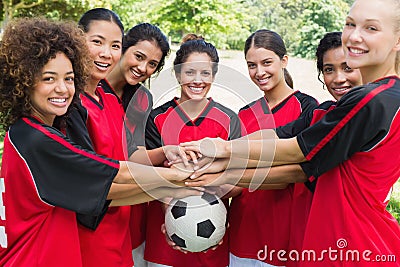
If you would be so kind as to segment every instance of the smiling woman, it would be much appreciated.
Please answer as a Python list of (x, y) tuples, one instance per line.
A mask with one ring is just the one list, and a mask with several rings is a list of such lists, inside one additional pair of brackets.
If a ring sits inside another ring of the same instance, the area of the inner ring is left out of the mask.
[[(148, 149), (154, 149), (166, 145), (176, 145), (184, 141), (195, 140), (205, 137), (219, 137), (225, 139), (233, 139), (240, 136), (240, 125), (238, 117), (233, 111), (209, 98), (207, 96), (218, 70), (219, 57), (216, 49), (213, 45), (190, 33), (190, 37), (182, 44), (176, 54), (174, 65), (175, 76), (180, 85), (181, 92), (180, 96), (173, 99), (152, 110), (146, 128), (146, 145)], [(205, 253), (191, 253), (185, 254), (175, 250), (165, 242), (165, 237), (159, 229), (164, 222), (164, 214), (160, 202), (154, 201), (149, 204), (148, 209), (145, 255), (146, 259), (151, 262), (152, 266), (168, 266), (183, 267), (190, 266), (195, 267), (206, 266), (223, 267), (228, 265), (228, 246), (227, 237), (225, 237), (222, 246), (218, 246), (215, 250), (210, 250)]]

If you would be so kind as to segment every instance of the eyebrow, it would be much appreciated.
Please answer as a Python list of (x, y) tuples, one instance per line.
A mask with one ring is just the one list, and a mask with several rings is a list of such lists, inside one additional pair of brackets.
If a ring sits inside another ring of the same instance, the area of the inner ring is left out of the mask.
[[(59, 73), (52, 71), (45, 71), (42, 73), (42, 75), (47, 74), (51, 74), (56, 75)], [(67, 75), (74, 74), (74, 71), (70, 71), (66, 73)]]
[[(369, 22), (374, 21), (375, 22), (379, 22), (379, 20), (377, 19), (366, 19), (365, 21)], [(350, 17), (352, 16), (347, 16), (346, 19), (349, 19), (354, 21), (354, 18)]]
[[(103, 36), (98, 34), (93, 34), (95, 35), (91, 35), (90, 38), (96, 37), (102, 39), (103, 40), (107, 39)], [(113, 40), (112, 42), (122, 43), (122, 41), (120, 40)]]
[[(144, 53), (139, 50), (136, 50), (134, 51), (145, 57), (146, 58), (148, 58), (148, 56)], [(159, 61), (154, 59), (150, 60), (153, 62), (159, 63)]]

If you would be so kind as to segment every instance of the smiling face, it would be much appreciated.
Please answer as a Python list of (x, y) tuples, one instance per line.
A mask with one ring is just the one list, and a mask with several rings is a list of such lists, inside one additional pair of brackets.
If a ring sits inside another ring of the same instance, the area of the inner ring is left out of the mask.
[(265, 92), (274, 89), (278, 85), (284, 81), (284, 74), (283, 70), (287, 65), (287, 56), (284, 56), (281, 60), (278, 55), (272, 51), (264, 48), (258, 48), (253, 46), (246, 52), (246, 58), (249, 75), (251, 79), (261, 90)]
[(128, 48), (123, 55), (119, 63), (122, 72), (127, 83), (131, 85), (135, 85), (144, 81), (152, 75), (156, 70), (160, 62), (163, 55), (161, 50), (156, 44), (156, 43), (145, 40), (139, 42), (135, 45)]
[(109, 21), (99, 20), (93, 20), (90, 24), (89, 30), (86, 34), (86, 38), (90, 53), (93, 59), (93, 66), (91, 76), (92, 80), (99, 80), (104, 79), (111, 70), (119, 60), (121, 56), (122, 40), (122, 35), (121, 30), (118, 25), (114, 23)]
[(362, 84), (360, 71), (357, 69), (351, 69), (346, 63), (345, 59), (345, 55), (342, 47), (336, 47), (338, 48), (331, 49), (325, 52), (323, 56), (323, 62), (322, 71), (325, 85), (332, 96), (337, 100), (338, 100), (345, 94), (353, 87)]
[[(394, 27), (398, 10), (395, 6), (393, 1), (387, 0), (357, 0), (353, 5), (346, 19), (346, 23), (342, 35), (342, 40), (346, 56), (346, 62), (352, 68), (360, 68), (364, 77), (364, 72), (377, 78), (385, 76), (389, 73), (394, 66), (396, 51), (400, 49), (399, 40), (400, 36), (398, 31)], [(364, 83), (369, 82), (364, 80)]]
[(183, 63), (181, 69), (181, 73), (176, 73), (177, 79), (181, 86), (181, 96), (180, 101), (183, 102), (189, 100), (203, 100), (206, 96), (210, 89), (214, 78), (212, 70), (213, 63), (207, 53), (199, 53), (195, 52), (190, 55), (187, 59), (185, 63)]
[(50, 59), (46, 65), (43, 68), (41, 73), (37, 79), (37, 81), (31, 91), (31, 100), (32, 108), (31, 115), (36, 116), (48, 125), (52, 125), (56, 116), (64, 115), (72, 101), (75, 92), (73, 67), (70, 60), (62, 53), (58, 53), (54, 59)]

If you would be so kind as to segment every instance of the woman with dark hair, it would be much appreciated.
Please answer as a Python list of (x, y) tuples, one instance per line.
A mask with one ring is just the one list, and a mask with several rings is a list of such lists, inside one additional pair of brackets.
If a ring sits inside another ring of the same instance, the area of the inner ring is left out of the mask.
[[(400, 155), (397, 151), (400, 147), (400, 80), (398, 76), (400, 45), (400, 0), (355, 0), (345, 20), (342, 36), (342, 41), (347, 65), (354, 69), (359, 69), (364, 85), (353, 88), (338, 101), (336, 107), (327, 113), (323, 118), (294, 137), (286, 139), (270, 139), (243, 141), (204, 140), (180, 145), (191, 151), (199, 152), (206, 156), (250, 158), (263, 161), (269, 158), (272, 146), (276, 147), (272, 164), (301, 163), (310, 183), (318, 177), (302, 243), (302, 250), (315, 251), (316, 258), (312, 259), (296, 258), (300, 266), (353, 266), (366, 265), (379, 261), (378, 265), (387, 266), (399, 266), (397, 260), (400, 256), (400, 228), (398, 222), (386, 209), (393, 186), (400, 178)], [(324, 254), (331, 248), (338, 252), (333, 258)], [(390, 260), (382, 262), (382, 254)]]
[[(188, 175), (175, 169), (157, 169), (129, 162), (120, 161), (100, 156), (71, 142), (60, 129), (54, 127), (56, 118), (61, 122), (73, 111), (74, 103), (86, 86), (86, 81), (90, 74), (92, 60), (87, 49), (85, 37), (75, 23), (57, 22), (39, 18), (13, 20), (6, 26), (0, 46), (0, 68), (2, 72), (0, 79), (0, 126), (7, 132), (5, 137), (0, 179), (0, 201), (2, 213), (0, 217), (0, 266), (31, 266), (35, 267), (48, 266), (83, 266), (82, 258), (85, 257), (79, 233), (76, 213), (102, 218), (109, 205), (114, 206), (140, 203), (149, 200), (143, 196), (130, 197), (138, 186), (134, 180), (135, 176), (149, 176), (160, 181), (185, 179)], [(87, 228), (93, 225), (81, 221)]]
[[(246, 135), (262, 129), (270, 129), (287, 124), (314, 109), (317, 105), (317, 101), (312, 97), (291, 88), (286, 80), (288, 59), (286, 48), (281, 36), (272, 31), (263, 29), (255, 32), (249, 36), (245, 43), (244, 53), (247, 63), (250, 79), (263, 91), (264, 96), (240, 109), (239, 116), (243, 125), (242, 135)], [(286, 264), (276, 259), (261, 259), (257, 252), (266, 245), (271, 249), (278, 251), (282, 249), (287, 249), (289, 244), (290, 223), (293, 189), (293, 184), (283, 189), (271, 190), (258, 190), (251, 192), (246, 188), (239, 190), (239, 195), (233, 198), (230, 207), (230, 238), (231, 266), (249, 266), (256, 263), (265, 266), (280, 266)], [(263, 227), (259, 227), (263, 223)]]
[[(164, 152), (166, 148), (162, 148), (146, 151), (144, 145), (144, 139), (145, 125), (153, 105), (153, 99), (152, 95), (147, 88), (143, 85), (151, 76), (160, 72), (164, 66), (166, 58), (170, 52), (170, 47), (167, 38), (158, 27), (149, 23), (141, 23), (131, 28), (124, 36), (122, 42), (122, 55), (120, 60), (107, 76), (101, 83), (105, 91), (112, 94), (115, 94), (122, 105), (125, 112), (125, 122), (128, 130), (133, 136), (133, 140), (139, 149), (131, 155), (130, 160), (146, 164), (160, 165), (166, 158)], [(145, 266), (147, 264), (143, 260), (144, 245), (145, 237), (145, 225), (146, 209), (147, 203), (132, 206), (130, 228), (134, 262), (137, 267)]]
[[(144, 163), (130, 158), (133, 154), (137, 155), (138, 148), (131, 131), (126, 131), (126, 125), (124, 121), (125, 113), (119, 97), (112, 90), (105, 79), (114, 67), (118, 66), (123, 45), (123, 27), (117, 15), (110, 10), (102, 8), (96, 8), (86, 12), (79, 21), (79, 26), (84, 30), (89, 51), (92, 58), (92, 64), (90, 80), (84, 92), (80, 94), (80, 103), (68, 119), (67, 135), (71, 140), (87, 149), (91, 149), (97, 153), (116, 160), (130, 160), (139, 163)], [(78, 214), (78, 220), (92, 225), (91, 229), (80, 225), (79, 230), (84, 266), (132, 267), (131, 214), (131, 206), (119, 206), (109, 208), (103, 218)], [(128, 186), (122, 189), (129, 197), (136, 198), (139, 194), (146, 197), (150, 200), (157, 198), (154, 194), (145, 194), (152, 190), (157, 190), (163, 183), (152, 183), (150, 176), (148, 180), (146, 174), (136, 178), (141, 178), (141, 185), (129, 190)], [(166, 158), (162, 149), (160, 155), (162, 163)], [(174, 184), (163, 184), (170, 187)]]
[[(190, 33), (184, 40), (176, 54), (173, 66), (176, 78), (179, 83), (181, 90), (180, 96), (173, 99), (152, 110), (146, 126), (146, 148), (155, 149), (164, 145), (177, 145), (182, 141), (196, 140), (206, 137), (218, 137), (228, 140), (240, 137), (240, 125), (237, 115), (231, 110), (207, 97), (208, 93), (217, 74), (219, 58), (216, 48), (201, 37)], [(185, 254), (172, 248), (165, 240), (165, 236), (160, 230), (164, 222), (163, 204), (159, 201), (154, 201), (149, 204), (147, 215), (147, 229), (145, 255), (149, 267), (167, 266), (182, 267), (190, 266), (195, 267), (227, 267), (229, 259), (227, 233), (222, 245), (204, 252)]]

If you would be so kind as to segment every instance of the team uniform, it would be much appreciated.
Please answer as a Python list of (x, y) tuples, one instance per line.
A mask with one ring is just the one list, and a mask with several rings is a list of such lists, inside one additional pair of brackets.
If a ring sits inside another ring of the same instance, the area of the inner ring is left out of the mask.
[[(150, 150), (165, 145), (176, 145), (182, 142), (197, 140), (207, 137), (219, 137), (223, 139), (228, 140), (240, 137), (240, 123), (238, 117), (234, 112), (209, 98), (209, 102), (200, 115), (192, 121), (181, 108), (178, 103), (176, 97), (174, 99), (153, 110), (150, 115), (146, 128), (146, 145)], [(202, 267), (206, 266), (215, 267), (224, 267), (228, 265), (229, 258), (227, 234), (225, 235), (223, 244), (215, 250), (210, 250), (205, 253), (191, 253), (185, 254), (170, 247), (165, 240), (165, 235), (160, 231), (161, 226), (164, 222), (164, 215), (161, 202), (157, 201), (152, 201), (149, 205), (147, 221), (147, 229), (145, 255), (145, 259), (150, 262), (169, 266), (180, 267)]]
[[(135, 85), (126, 84), (123, 88), (123, 93), (120, 99), (125, 115), (126, 128), (129, 132), (128, 135), (132, 136), (134, 143), (138, 146), (145, 146), (145, 126), (153, 105), (153, 98), (149, 90), (139, 84)], [(146, 231), (146, 215), (148, 203), (141, 203), (143, 204), (131, 205), (131, 212), (130, 227), (131, 243), (135, 262), (143, 261), (143, 249), (142, 247), (145, 241)], [(118, 98), (114, 90), (107, 80), (102, 80), (103, 87), (105, 92), (113, 94)]]
[[(84, 134), (82, 128), (86, 128), (90, 138), (94, 151), (99, 154), (118, 160), (126, 160), (137, 148), (124, 130), (124, 112), (121, 104), (118, 99), (114, 94), (105, 92), (103, 88), (104, 84), (102, 81), (96, 88), (96, 94), (99, 98), (99, 102), (90, 95), (86, 93), (80, 94), (80, 111), (77, 116), (77, 112), (70, 117), (67, 129), (67, 134), (72, 140), (77, 142), (82, 141)], [(83, 260), (84, 266), (90, 266), (97, 267), (102, 266), (109, 267), (113, 266), (118, 267), (131, 267), (133, 264), (131, 253), (131, 243), (129, 223), (130, 217), (130, 206), (123, 206), (121, 207), (110, 207), (102, 220), (100, 224), (96, 221), (96, 230), (80, 226), (79, 230)], [(79, 215), (78, 219), (86, 221), (92, 219)], [(82, 118), (85, 126), (78, 127), (82, 122)], [(86, 143), (81, 145), (89, 146)]]
[[(293, 198), (291, 214), (290, 234), (289, 247), (288, 251), (301, 251), (303, 239), (309, 213), (317, 180), (315, 178), (312, 182), (308, 181), (304, 183), (298, 183), (294, 184)], [(275, 129), (276, 133), (279, 138), (290, 138), (298, 135), (300, 132), (319, 121), (325, 114), (336, 107), (336, 101), (326, 101), (310, 112), (305, 112), (296, 120), (283, 126), (281, 126)], [(297, 261), (288, 261), (286, 266), (296, 265)], [(308, 164), (307, 162), (302, 164)]]
[[(248, 189), (243, 189), (241, 194), (232, 200), (230, 210), (230, 252), (237, 257), (262, 261), (267, 264), (281, 266), (286, 265), (286, 262), (280, 261), (276, 258), (265, 257), (258, 252), (267, 246), (269, 250), (287, 250), (289, 245), (291, 209), (293, 196), (293, 185), (289, 185), (287, 188), (279, 190), (257, 190), (250, 193)], [(317, 105), (317, 101), (312, 97), (295, 90), (294, 92), (280, 103), (270, 110), (266, 98), (262, 97), (239, 110), (239, 117), (243, 125), (243, 134), (249, 134), (258, 130), (279, 127), (299, 118), (302, 113), (310, 113)]]
[[(400, 134), (400, 78), (392, 76), (384, 78), (360, 87), (354, 88), (338, 101), (336, 108), (327, 113), (320, 121), (297, 136), (298, 143), (309, 163), (302, 167), (310, 181), (318, 177), (304, 238), (303, 250), (313, 250), (319, 260), (304, 260), (299, 262), (301, 266), (357, 266), (361, 265), (386, 266), (400, 266), (400, 226), (386, 209), (392, 186), (400, 176)], [(379, 262), (379, 255), (387, 258), (393, 254), (398, 262)], [(335, 249), (336, 261), (322, 252)], [(358, 253), (359, 259), (352, 259)], [(350, 259), (345, 260), (350, 251)]]
[(71, 143), (60, 131), (43, 123), (34, 117), (23, 117), (11, 126), (4, 140), (4, 151), (1, 170), (0, 187), (2, 192), (0, 220), (0, 266), (27, 266), (31, 267), (54, 266), (66, 267), (75, 266), (83, 266), (76, 217), (76, 212), (94, 216), (101, 216), (107, 209), (109, 203), (106, 199), (112, 182), (119, 169), (119, 162), (97, 155)]

